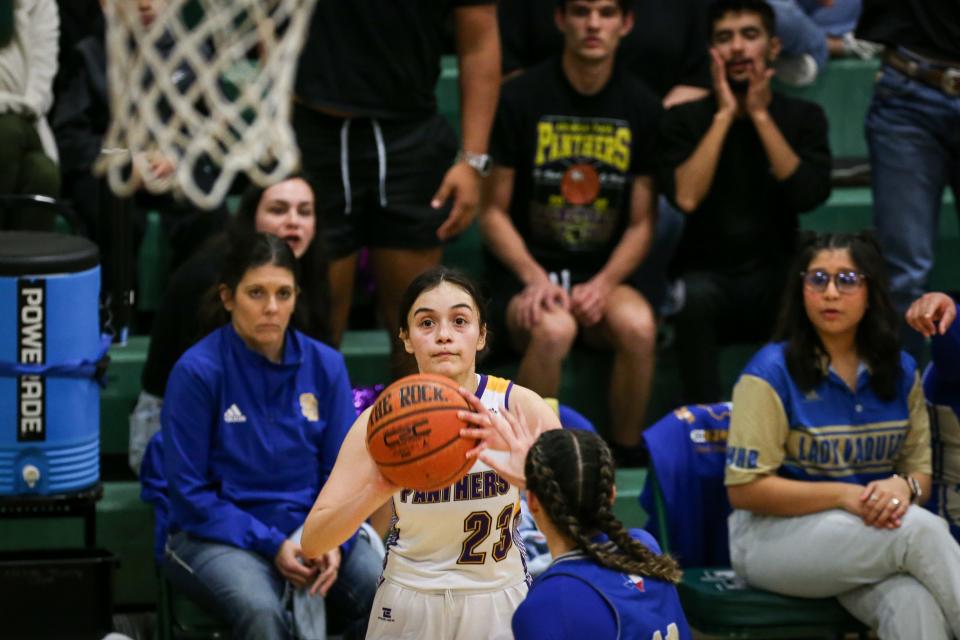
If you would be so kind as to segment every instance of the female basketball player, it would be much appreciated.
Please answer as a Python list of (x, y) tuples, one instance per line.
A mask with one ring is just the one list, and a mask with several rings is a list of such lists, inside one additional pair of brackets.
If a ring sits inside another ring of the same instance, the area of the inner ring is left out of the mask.
[(750, 584), (779, 593), (810, 598), (837, 596), (841, 604), (884, 638), (944, 638), (960, 635), (960, 550), (943, 520), (917, 505), (929, 495), (931, 463), (929, 420), (914, 359), (899, 350), (898, 319), (890, 298), (879, 248), (870, 235), (831, 234), (809, 238), (797, 257), (786, 286), (776, 340), (756, 353), (735, 385), (727, 452), (726, 484), (733, 511), (729, 520), (731, 564)]
[(634, 638), (646, 640), (658, 637), (678, 640), (692, 638), (674, 585), (680, 578), (680, 569), (672, 558), (662, 555), (653, 537), (641, 530), (626, 530), (610, 509), (616, 494), (614, 462), (609, 448), (596, 433), (572, 429), (551, 431), (540, 434), (528, 427), (523, 417), (506, 412), (490, 416), (475, 402), (471, 402), (476, 413), (465, 417), (477, 427), (467, 432), (489, 444), (500, 438), (510, 453), (506, 458), (489, 459), (492, 467), (503, 477), (521, 488), (526, 487), (530, 512), (545, 537), (554, 561), (533, 583), (529, 595), (513, 616), (512, 629), (517, 640), (541, 638)]
[[(382, 576), (369, 622), (368, 637), (470, 639), (511, 638), (510, 618), (528, 591), (528, 578), (521, 550), (514, 543), (514, 524), (519, 512), (517, 490), (479, 458), (465, 478), (447, 490), (425, 493), (404, 490), (383, 478), (364, 445), (370, 409), (360, 415), (345, 439), (334, 468), (305, 523), (302, 544), (307, 557), (319, 557), (348, 538), (368, 516), (392, 497), (396, 514)], [(502, 407), (521, 410), (531, 422), (547, 430), (560, 427), (557, 416), (536, 393), (505, 380), (475, 373), (477, 355), (487, 341), (486, 319), (475, 284), (463, 276), (444, 267), (435, 267), (415, 279), (405, 292), (401, 303), (400, 336), (407, 351), (415, 356), (420, 372), (446, 376), (474, 394), (489, 412), (498, 412)], [(484, 452), (487, 460), (497, 452)]]

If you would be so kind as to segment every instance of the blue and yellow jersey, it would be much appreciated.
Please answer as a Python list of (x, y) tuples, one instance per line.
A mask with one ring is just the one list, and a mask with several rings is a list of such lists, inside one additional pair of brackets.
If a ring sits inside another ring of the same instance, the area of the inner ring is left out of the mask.
[(831, 368), (819, 385), (806, 393), (798, 388), (787, 370), (782, 343), (768, 345), (759, 351), (748, 364), (734, 388), (733, 409), (728, 439), (726, 485), (746, 484), (760, 476), (776, 474), (786, 478), (808, 481), (839, 481), (862, 484), (887, 477), (895, 472), (929, 474), (931, 470), (930, 423), (915, 362), (905, 353), (901, 354), (902, 374), (896, 396), (891, 402), (880, 399), (871, 388), (869, 370), (863, 366), (858, 373), (856, 388), (852, 390)]

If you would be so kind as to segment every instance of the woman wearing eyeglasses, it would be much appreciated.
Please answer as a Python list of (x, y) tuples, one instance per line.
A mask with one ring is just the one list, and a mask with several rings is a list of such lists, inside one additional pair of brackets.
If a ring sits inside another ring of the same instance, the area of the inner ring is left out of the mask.
[(732, 567), (753, 586), (799, 597), (838, 597), (843, 606), (884, 638), (960, 638), (960, 550), (942, 519), (915, 505), (929, 495), (931, 464), (929, 423), (915, 361), (898, 347), (898, 318), (890, 299), (879, 247), (870, 235), (830, 234), (805, 238), (786, 285), (775, 341), (755, 355), (735, 385), (727, 454), (726, 485), (733, 510), (729, 522)]

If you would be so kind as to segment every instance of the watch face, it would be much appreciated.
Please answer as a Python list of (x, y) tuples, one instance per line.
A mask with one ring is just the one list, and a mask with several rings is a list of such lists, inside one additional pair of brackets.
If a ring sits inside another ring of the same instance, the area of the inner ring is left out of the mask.
[(481, 174), (481, 176), (486, 176), (492, 167), (492, 160), (490, 156), (486, 154), (467, 154), (467, 163)]

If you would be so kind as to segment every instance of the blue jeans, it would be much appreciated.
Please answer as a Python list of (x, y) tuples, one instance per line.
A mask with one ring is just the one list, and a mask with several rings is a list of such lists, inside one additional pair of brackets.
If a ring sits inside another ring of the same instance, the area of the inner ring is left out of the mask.
[(854, 29), (861, 10), (861, 0), (835, 0), (832, 7), (822, 7), (817, 0), (768, 0), (775, 13), (777, 35), (781, 41), (784, 56), (791, 57), (809, 54), (816, 60), (818, 67), (822, 69), (828, 59), (827, 36), (839, 36)]
[[(256, 553), (231, 546), (202, 540), (180, 532), (169, 536), (163, 571), (174, 587), (230, 625), (232, 638), (258, 640), (284, 640), (295, 637), (291, 613), (288, 609), (287, 584), (272, 562)], [(361, 535), (341, 564), (338, 577), (327, 597), (332, 612), (334, 607), (347, 624), (346, 637), (362, 637), (381, 571), (381, 558)], [(315, 626), (323, 628), (322, 621), (314, 620)], [(325, 615), (322, 607), (318, 607), (320, 616)]]
[[(949, 183), (955, 196), (960, 196), (960, 97), (948, 95), (883, 65), (866, 119), (866, 134), (871, 160), (874, 222), (887, 264), (891, 287), (897, 308), (902, 314), (912, 301), (924, 293), (934, 258), (934, 250), (944, 189)], [(907, 329), (904, 333), (905, 347), (915, 355), (922, 351), (922, 337)]]

